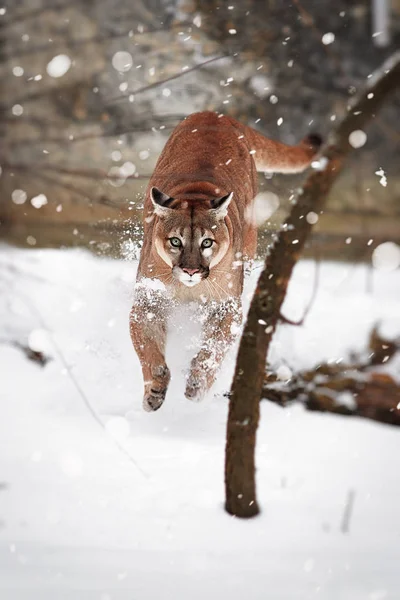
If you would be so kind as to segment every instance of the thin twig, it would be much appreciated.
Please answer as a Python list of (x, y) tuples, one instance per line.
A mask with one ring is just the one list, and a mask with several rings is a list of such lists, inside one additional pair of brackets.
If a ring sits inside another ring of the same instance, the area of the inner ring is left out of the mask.
[(349, 533), (350, 527), (350, 521), (352, 516), (355, 498), (355, 492), (352, 488), (348, 492), (347, 500), (344, 509), (342, 521), (341, 526), (341, 532), (345, 534)]
[(179, 72), (167, 78), (152, 83), (140, 88), (137, 90), (127, 91), (126, 94), (114, 97), (104, 101), (108, 104), (113, 103), (119, 100), (125, 100), (129, 99), (129, 96), (135, 96), (139, 94), (147, 91), (181, 77), (185, 75), (198, 70), (212, 63), (220, 60), (226, 58), (230, 57), (230, 55), (223, 55), (209, 59), (190, 68)]
[(315, 260), (315, 268), (312, 292), (308, 303), (300, 320), (296, 321), (289, 319), (280, 313), (280, 319), (283, 323), (295, 326), (302, 326), (311, 310), (311, 309), (315, 302), (318, 290), (319, 285), (320, 269), (320, 258), (319, 253)]
[[(61, 136), (21, 139), (13, 140), (7, 144), (8, 148), (12, 148), (21, 145), (49, 144), (53, 143), (60, 144), (73, 144), (87, 140), (120, 136), (132, 133), (147, 133), (154, 132), (154, 128), (149, 129), (149, 127), (135, 125), (131, 127), (120, 126), (108, 131), (103, 131), (89, 132), (78, 135), (72, 135), (67, 133), (62, 138)], [(177, 122), (183, 119), (186, 115), (171, 115), (174, 123), (165, 125), (161, 122), (162, 131), (168, 131), (176, 126)], [(54, 126), (60, 127), (60, 123), (54, 123)], [(14, 124), (18, 122), (15, 120), (10, 122)], [(0, 122), (4, 120), (0, 118)]]
[(4, 345), (13, 346), (18, 349), (30, 360), (43, 367), (47, 364), (50, 359), (47, 355), (42, 352), (38, 350), (34, 350), (27, 345), (17, 340), (4, 339), (0, 339), (0, 344)]
[[(80, 80), (61, 86), (56, 86), (54, 83), (50, 86), (42, 86), (41, 88), (19, 97), (11, 99), (13, 100), (7, 104), (4, 103), (0, 104), (0, 120), (2, 120), (2, 113), (4, 114), (10, 111), (15, 104), (19, 104), (23, 105), (28, 102), (43, 98), (44, 97), (53, 95), (59, 97), (65, 92), (68, 93), (71, 89), (80, 87), (83, 89), (88, 87), (88, 78)], [(100, 76), (102, 72), (98, 71), (92, 74), (91, 76), (93, 80)]]

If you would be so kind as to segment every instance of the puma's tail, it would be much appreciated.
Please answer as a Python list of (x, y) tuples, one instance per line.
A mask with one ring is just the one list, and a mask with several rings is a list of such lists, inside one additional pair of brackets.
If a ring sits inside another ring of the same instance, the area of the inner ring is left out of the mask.
[(251, 152), (255, 161), (257, 171), (267, 172), (288, 173), (296, 173), (305, 170), (309, 165), (318, 152), (322, 142), (322, 138), (316, 134), (309, 135), (305, 138), (296, 146), (291, 146), (275, 141), (269, 139), (250, 127), (245, 127), (245, 136), (251, 147)]

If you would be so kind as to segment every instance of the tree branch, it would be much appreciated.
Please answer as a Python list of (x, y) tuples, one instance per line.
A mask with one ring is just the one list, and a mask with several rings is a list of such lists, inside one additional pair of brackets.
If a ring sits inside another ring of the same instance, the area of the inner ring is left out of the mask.
[(71, 167), (65, 167), (55, 164), (27, 163), (13, 163), (3, 162), (2, 165), (3, 170), (10, 172), (17, 171), (31, 173), (36, 173), (43, 171), (49, 171), (54, 173), (86, 179), (100, 181), (106, 180), (117, 181), (122, 179), (127, 180), (134, 180), (149, 179), (151, 175), (141, 175), (137, 174), (126, 176), (115, 174), (110, 174), (100, 169), (79, 169)]
[(64, 2), (57, 4), (53, 3), (52, 5), (45, 6), (29, 11), (20, 11), (13, 15), (12, 12), (10, 17), (6, 17), (0, 24), (0, 29), (10, 27), (21, 22), (27, 21), (45, 15), (46, 12), (51, 12), (62, 11), (68, 9), (74, 5), (80, 4), (80, 0), (69, 0), (68, 2)]
[[(174, 74), (167, 78), (143, 86), (135, 91), (130, 91), (123, 95), (104, 100), (106, 106), (111, 105), (117, 101), (128, 100), (131, 95), (136, 96), (176, 79), (184, 76), (187, 74), (200, 69), (214, 62), (228, 57), (230, 55), (223, 55), (209, 59), (190, 68)], [(18, 98), (14, 99), (8, 104), (0, 104), (0, 111), (5, 113), (11, 109), (16, 104), (25, 104), (26, 102), (33, 101), (46, 96), (55, 95), (60, 96), (65, 91), (70, 90), (71, 84), (66, 84), (62, 87), (54, 87), (54, 85), (43, 87)], [(77, 81), (74, 85), (75, 87), (79, 85), (83, 86), (87, 85), (87, 81)], [(93, 80), (100, 75), (99, 71), (91, 75)]]
[(263, 387), (266, 356), (278, 321), (292, 271), (311, 232), (312, 226), (306, 219), (308, 212), (319, 213), (324, 204), (327, 194), (341, 169), (345, 158), (352, 149), (348, 137), (352, 131), (363, 128), (374, 116), (387, 97), (400, 85), (400, 51), (390, 57), (368, 80), (365, 90), (348, 105), (346, 114), (331, 133), (326, 144), (322, 149), (320, 163), (321, 169), (311, 173), (297, 199), (276, 244), (267, 258), (251, 302), (249, 312), (240, 343), (230, 397), (226, 445), (225, 474), (226, 510), (231, 514), (245, 518), (259, 514), (256, 496), (255, 469), (255, 445), (259, 414), (259, 402)]
[(132, 91), (128, 90), (124, 95), (120, 95), (106, 100), (106, 104), (110, 104), (120, 100), (127, 100), (131, 95), (135, 96), (139, 94), (150, 90), (164, 84), (181, 77), (189, 73), (193, 72), (202, 68), (212, 63), (228, 57), (230, 55), (224, 55), (220, 56), (214, 57), (185, 70), (179, 72), (169, 77), (162, 80), (157, 81)]
[(307, 410), (332, 413), (347, 416), (357, 416), (400, 427), (400, 386), (390, 375), (374, 370), (377, 366), (388, 363), (400, 350), (400, 340), (391, 341), (382, 338), (374, 327), (370, 337), (368, 359), (353, 357), (350, 363), (322, 363), (314, 369), (298, 372), (288, 381), (278, 381), (275, 374), (267, 374), (262, 393), (262, 397), (283, 407), (289, 406), (294, 403), (301, 403)]
[[(54, 48), (71, 50), (87, 45), (94, 44), (100, 44), (117, 39), (126, 38), (130, 39), (133, 35), (133, 29), (114, 32), (109, 32), (105, 34), (100, 33), (91, 37), (65, 40), (49, 42), (35, 46), (25, 46), (24, 48), (7, 53), (3, 50), (0, 54), (0, 62), (6, 62), (13, 59), (48, 51)], [(134, 34), (140, 36), (144, 36), (147, 34), (151, 34), (168, 31), (166, 26), (149, 28), (139, 32), (135, 31)], [(191, 24), (179, 21), (169, 26), (172, 30), (192, 25)], [(38, 13), (44, 12), (44, 9), (39, 9)], [(77, 0), (77, 4), (81, 3), (81, 0)], [(13, 40), (10, 40), (10, 45), (12, 45)], [(71, 8), (68, 4), (67, 8)], [(60, 6), (60, 10), (64, 8)]]
[[(144, 123), (130, 126), (120, 125), (113, 126), (112, 128), (100, 131), (89, 131), (75, 135), (70, 134), (66, 131), (64, 136), (33, 137), (17, 139), (13, 140), (7, 144), (7, 148), (15, 148), (16, 146), (23, 145), (49, 144), (53, 143), (58, 144), (73, 144), (93, 139), (122, 136), (131, 133), (151, 133), (157, 127), (162, 127), (162, 131), (167, 131), (174, 128), (178, 121), (185, 119), (185, 115), (166, 115), (166, 117), (160, 116), (158, 121), (156, 120), (152, 129)], [(24, 120), (26, 124), (42, 128), (49, 124), (40, 119), (36, 119), (28, 117)], [(14, 125), (20, 125), (19, 119), (13, 119), (9, 118), (9, 124)], [(53, 123), (49, 125), (60, 127), (60, 123)], [(0, 124), (7, 119), (2, 119), (0, 115)]]

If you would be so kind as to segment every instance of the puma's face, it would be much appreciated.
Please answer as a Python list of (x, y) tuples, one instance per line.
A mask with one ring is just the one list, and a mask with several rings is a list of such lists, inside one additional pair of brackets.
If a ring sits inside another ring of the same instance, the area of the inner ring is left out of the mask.
[(228, 205), (232, 198), (232, 194), (216, 200), (211, 200), (207, 207), (202, 203), (176, 200), (167, 196), (153, 187), (151, 193), (155, 213), (160, 217), (157, 221), (155, 229), (155, 246), (159, 255), (170, 268), (174, 279), (189, 287), (195, 286), (202, 280), (208, 277), (210, 270), (218, 264), (225, 255), (230, 245), (228, 229), (224, 221)]

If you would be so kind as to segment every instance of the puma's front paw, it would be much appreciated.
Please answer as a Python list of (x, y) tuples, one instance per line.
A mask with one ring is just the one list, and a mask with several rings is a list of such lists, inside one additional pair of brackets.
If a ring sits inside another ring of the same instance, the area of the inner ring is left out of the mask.
[(170, 378), (170, 372), (167, 366), (165, 365), (152, 366), (151, 373), (152, 378), (145, 382), (145, 391), (143, 401), (143, 407), (145, 411), (150, 412), (158, 410), (164, 402)]
[(207, 386), (204, 377), (199, 376), (194, 373), (190, 373), (186, 385), (185, 394), (186, 398), (190, 400), (195, 402), (199, 402), (203, 399), (205, 395), (207, 390)]
[(158, 410), (162, 405), (165, 399), (167, 388), (159, 390), (154, 388), (150, 388), (147, 392), (146, 390), (143, 400), (143, 409), (147, 412), (152, 412)]

